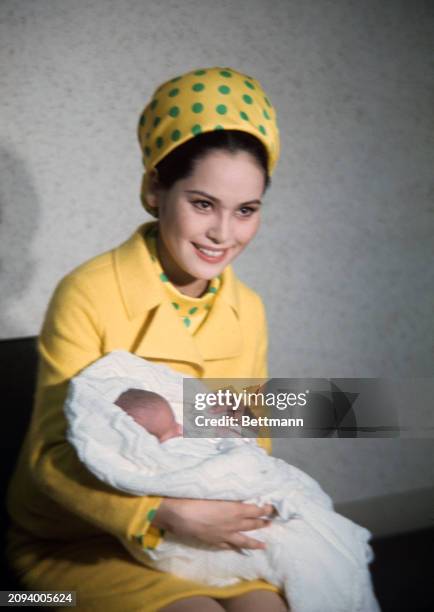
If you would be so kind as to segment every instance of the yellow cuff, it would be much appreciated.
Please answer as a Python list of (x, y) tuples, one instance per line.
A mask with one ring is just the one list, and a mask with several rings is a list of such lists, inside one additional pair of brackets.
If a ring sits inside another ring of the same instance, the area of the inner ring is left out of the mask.
[(164, 535), (165, 531), (151, 524), (151, 523), (154, 518), (159, 506), (162, 502), (162, 498), (156, 498), (147, 512), (144, 526), (142, 531), (133, 535), (131, 539), (144, 550), (149, 549), (153, 549), (157, 547)]
[(271, 454), (272, 450), (272, 440), (269, 438), (262, 437), (260, 438), (256, 438), (257, 444), (261, 447), (269, 454)]

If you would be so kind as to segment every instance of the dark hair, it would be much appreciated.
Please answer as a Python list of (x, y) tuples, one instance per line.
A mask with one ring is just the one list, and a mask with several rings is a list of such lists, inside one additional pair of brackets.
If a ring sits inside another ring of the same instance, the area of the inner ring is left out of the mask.
[(163, 188), (170, 189), (176, 181), (186, 178), (192, 174), (196, 162), (212, 150), (222, 150), (232, 152), (243, 151), (249, 153), (263, 170), (265, 181), (264, 192), (271, 182), (268, 172), (268, 156), (266, 148), (258, 138), (249, 133), (237, 130), (227, 130), (222, 129), (211, 132), (200, 133), (172, 151), (155, 166), (158, 172), (158, 182)]

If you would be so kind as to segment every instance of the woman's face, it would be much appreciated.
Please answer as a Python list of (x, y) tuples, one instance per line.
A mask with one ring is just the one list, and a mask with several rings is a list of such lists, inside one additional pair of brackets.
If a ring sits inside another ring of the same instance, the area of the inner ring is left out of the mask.
[(169, 190), (157, 189), (148, 201), (159, 208), (159, 233), (157, 246), (162, 265), (171, 282), (186, 295), (199, 296), (204, 292), (210, 279), (220, 274), (243, 250), (254, 237), (259, 227), (261, 200), (264, 189), (264, 173), (254, 158), (246, 152), (232, 153), (220, 150), (211, 152), (197, 161), (191, 176), (176, 182)]

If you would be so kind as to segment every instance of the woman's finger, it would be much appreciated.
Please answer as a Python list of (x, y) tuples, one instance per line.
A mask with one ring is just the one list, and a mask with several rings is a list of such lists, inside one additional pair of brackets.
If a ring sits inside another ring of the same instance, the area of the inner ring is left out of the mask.
[(270, 504), (266, 504), (263, 506), (258, 506), (254, 504), (246, 504), (242, 504), (243, 509), (242, 510), (242, 514), (244, 518), (257, 518), (265, 516), (273, 516), (275, 511), (273, 506)]
[(265, 543), (250, 537), (244, 534), (239, 533), (235, 533), (228, 537), (226, 542), (239, 549), (244, 549), (242, 548), (253, 549), (265, 549), (266, 547)]
[(236, 530), (239, 531), (250, 531), (267, 527), (267, 526), (271, 525), (271, 521), (266, 519), (244, 519)]
[(236, 545), (225, 542), (220, 544), (217, 547), (220, 549), (224, 550), (228, 550), (236, 552), (240, 554), (242, 554), (242, 549), (237, 546), (234, 546)]

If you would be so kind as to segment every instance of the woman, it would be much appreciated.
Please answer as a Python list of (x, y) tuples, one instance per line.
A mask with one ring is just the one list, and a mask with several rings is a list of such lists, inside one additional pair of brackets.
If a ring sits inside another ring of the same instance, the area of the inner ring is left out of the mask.
[(146, 170), (142, 187), (142, 204), (158, 221), (143, 224), (126, 243), (83, 264), (60, 282), (51, 300), (38, 342), (40, 363), (34, 414), (7, 497), (13, 522), (9, 536), (8, 555), (25, 589), (76, 590), (78, 610), (136, 611), (288, 610), (276, 588), (262, 581), (246, 582), (228, 588), (213, 588), (179, 579), (138, 565), (118, 543), (117, 537), (126, 537), (148, 547), (156, 546), (166, 528), (179, 535), (188, 535), (223, 548), (257, 548), (263, 545), (242, 532), (266, 526), (273, 509), (234, 502), (129, 496), (102, 484), (84, 468), (65, 438), (65, 421), (62, 408), (69, 378), (104, 354), (119, 347), (196, 377), (266, 377), (267, 336), (264, 309), (259, 297), (235, 277), (230, 264), (252, 240), (260, 223), (261, 200), (279, 155), (279, 139), (274, 110), (257, 80), (229, 68), (214, 67), (190, 72), (161, 85), (143, 112), (139, 123), (139, 136)]

